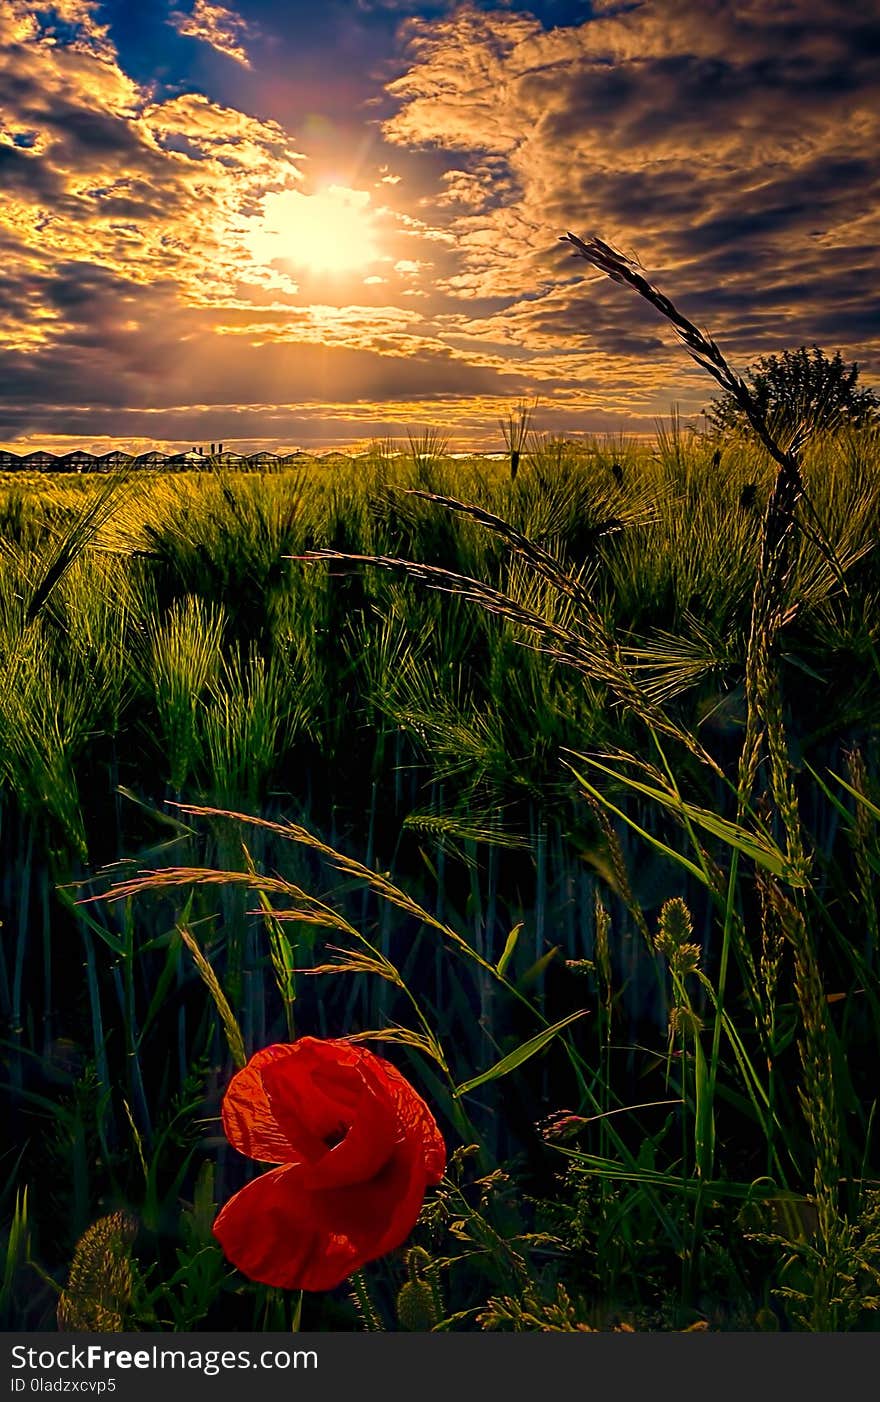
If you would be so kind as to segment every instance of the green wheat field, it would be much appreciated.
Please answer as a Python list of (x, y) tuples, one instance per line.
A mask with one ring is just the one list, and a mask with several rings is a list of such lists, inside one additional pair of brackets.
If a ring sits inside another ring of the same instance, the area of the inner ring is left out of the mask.
[[(671, 419), (653, 443), (528, 437), (513, 479), (508, 461), (450, 458), (436, 433), (350, 463), (313, 461), (297, 471), (0, 478), (0, 1112), (9, 1130), (0, 1164), (0, 1305), (3, 1329), (834, 1330), (871, 1328), (880, 1302), (880, 1137), (877, 1124), (880, 639), (880, 436), (867, 428), (812, 438), (798, 457), (805, 495), (787, 532), (777, 463), (754, 434), (709, 440)], [(300, 1295), (249, 1282), (225, 1260), (210, 1225), (247, 1170), (220, 1130), (219, 1101), (236, 1066), (256, 1049), (300, 1035), (359, 1038), (396, 1064), (432, 1108), (450, 1157), (408, 1243), (333, 1291)]]

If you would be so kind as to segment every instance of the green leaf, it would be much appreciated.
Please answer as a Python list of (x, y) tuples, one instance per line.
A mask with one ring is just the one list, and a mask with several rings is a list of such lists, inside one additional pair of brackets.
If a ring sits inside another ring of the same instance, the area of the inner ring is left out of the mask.
[(695, 1122), (694, 1126), (695, 1160), (699, 1174), (704, 1178), (710, 1177), (714, 1157), (715, 1135), (714, 1110), (708, 1082), (708, 1069), (699, 1034), (697, 1034), (694, 1045), (695, 1053)]
[(116, 959), (125, 958), (125, 946), (122, 938), (102, 924), (71, 894), (70, 890), (59, 885), (56, 889), (57, 897), (75, 919), (81, 922), (99, 939), (108, 947)]
[(689, 1197), (701, 1197), (711, 1201), (729, 1199), (736, 1201), (768, 1200), (783, 1202), (804, 1202), (804, 1195), (779, 1185), (769, 1177), (756, 1179), (751, 1182), (727, 1180), (704, 1180), (700, 1178), (683, 1178), (675, 1174), (644, 1168), (632, 1168), (607, 1158), (572, 1149), (556, 1143), (553, 1148), (565, 1157), (581, 1165), (595, 1176), (621, 1182), (635, 1182)]
[(830, 770), (832, 779), (833, 778), (855, 799), (857, 803), (864, 807), (875, 819), (880, 820), (880, 808), (869, 799), (865, 794)]
[(517, 988), (523, 991), (540, 978), (554, 958), (559, 954), (561, 946), (555, 945), (543, 955), (521, 975), (517, 982)]
[(560, 1032), (579, 1018), (585, 1015), (588, 1010), (584, 1009), (569, 1015), (553, 1025), (543, 1029), (538, 1034), (521, 1045), (483, 1073), (457, 1087), (453, 1093), (456, 1098), (465, 1094), (488, 1082), (499, 1078), (511, 1072), (540, 1051)]
[[(793, 885), (804, 885), (803, 878), (798, 879), (785, 853), (765, 834), (751, 831), (710, 811), (689, 803), (672, 793), (638, 781), (583, 755), (578, 755), (579, 759), (638, 793), (657, 802), (668, 810), (690, 820), (694, 825), (707, 831), (730, 847), (738, 850), (776, 877), (784, 879)], [(654, 845), (688, 868), (705, 884), (705, 876), (683, 857), (669, 849), (641, 829), (624, 814), (619, 813), (630, 826)], [(590, 786), (582, 776), (572, 769), (579, 782), (612, 811), (617, 812), (604, 796)]]
[(138, 1051), (143, 1044), (145, 1037), (160, 1009), (166, 1005), (166, 997), (177, 973), (180, 961), (180, 947), (178, 941), (169, 939), (164, 965), (156, 983), (154, 992), (137, 1041)]
[(709, 885), (705, 873), (686, 857), (661, 841), (636, 823), (625, 813), (614, 805), (597, 789), (592, 785), (570, 765), (565, 762), (583, 789), (599, 802), (610, 812), (617, 816), (654, 848), (689, 872), (703, 886)]
[(507, 937), (504, 948), (496, 964), (496, 970), (500, 978), (503, 977), (509, 962), (514, 952), (517, 942), (519, 934), (523, 927), (523, 922), (518, 922), (511, 930)]

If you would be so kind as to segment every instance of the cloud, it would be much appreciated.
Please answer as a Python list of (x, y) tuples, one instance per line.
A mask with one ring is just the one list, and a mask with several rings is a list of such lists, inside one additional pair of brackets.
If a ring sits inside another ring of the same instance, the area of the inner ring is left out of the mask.
[[(723, 0), (643, 0), (640, 4), (593, 6), (594, 17), (582, 24), (545, 28), (534, 15), (462, 9), (440, 20), (406, 22), (407, 70), (387, 86), (400, 108), (384, 124), (386, 140), (411, 150), (443, 150), (456, 156), (434, 192), (459, 250), (460, 267), (441, 287), (459, 301), (504, 303), (490, 314), (464, 315), (457, 325), (469, 335), (544, 353), (551, 344), (625, 355), (635, 370), (640, 356), (657, 353), (657, 388), (675, 362), (661, 347), (670, 340), (652, 313), (568, 258), (556, 240), (567, 229), (603, 237), (638, 255), (654, 277), (742, 358), (817, 338), (880, 369), (880, 308), (876, 252), (880, 223), (878, 5), (853, 6), (843, 0), (754, 0), (732, 7)], [(710, 385), (688, 391), (704, 403)]]
[[(519, 373), (479, 367), (440, 343), (427, 347), (420, 336), (407, 336), (395, 308), (377, 323), (368, 309), (340, 308), (303, 312), (299, 339), (288, 320), (232, 326), (219, 335), (214, 320), (207, 316), (181, 339), (170, 289), (160, 289), (149, 299), (136, 293), (126, 309), (137, 325), (128, 328), (110, 312), (102, 325), (82, 328), (59, 343), (24, 354), (5, 348), (0, 353), (0, 375), (6, 391), (0, 409), (0, 441), (61, 434), (134, 436), (178, 439), (264, 437), (270, 422), (281, 439), (293, 436), (304, 406), (310, 406), (317, 436), (321, 416), (343, 420), (350, 414), (360, 421), (390, 415), (402, 422), (418, 422), (434, 404), (465, 403), (473, 396), (495, 399), (524, 392)], [(359, 322), (363, 346), (355, 348), (341, 323)], [(234, 435), (228, 421), (238, 417)]]
[(194, 38), (209, 45), (223, 55), (249, 68), (250, 60), (245, 44), (246, 40), (256, 38), (259, 33), (256, 27), (231, 10), (207, 0), (194, 0), (192, 11), (187, 13), (174, 9), (169, 16), (169, 22), (182, 36)]
[[(355, 7), (319, 62), (319, 40), (310, 28), (302, 82), (268, 52), (258, 85), (242, 63), (212, 66), (224, 97), (189, 91), (170, 62), (162, 83), (137, 82), (124, 66), (94, 0), (59, 0), (53, 7), (3, 0), (0, 20), (0, 436), (130, 435), (166, 441), (319, 439), (323, 413), (328, 435), (344, 437), (344, 424), (368, 434), (430, 421), (478, 438), (516, 398), (539, 393), (559, 430), (648, 430), (673, 401), (696, 411), (714, 388), (685, 357), (654, 310), (593, 273), (558, 242), (565, 229), (600, 235), (639, 255), (652, 277), (743, 366), (757, 355), (812, 340), (878, 369), (878, 85), (877, 0), (857, 7), (834, 0), (647, 0), (591, 4), (591, 20), (573, 24), (571, 8), (437, 5), (383, 16)], [(175, 29), (209, 28), (243, 54), (255, 31), (229, 9), (180, 2)], [(394, 73), (378, 50), (399, 26)], [(369, 55), (368, 63), (340, 68), (338, 53)]]
[(58, 0), (26, 10), (13, 0), (9, 0), (6, 24), (19, 38), (38, 37), (48, 44), (63, 43), (72, 50), (112, 60), (115, 53), (109, 34), (109, 26), (98, 21), (97, 14), (101, 7), (101, 0)]
[[(67, 14), (78, 23), (62, 37), (35, 24), (26, 5), (14, 0), (0, 13), (0, 161), (5, 197), (0, 216), (0, 436), (8, 440), (111, 434), (193, 438), (214, 414), (237, 415), (240, 432), (256, 436), (262, 415), (277, 427), (297, 421), (291, 405), (310, 404), (315, 424), (319, 405), (355, 406), (386, 401), (403, 418), (408, 405), (438, 400), (462, 404), (470, 393), (501, 396), (522, 391), (521, 376), (497, 357), (449, 346), (412, 302), (394, 300), (422, 267), (410, 253), (431, 229), (415, 215), (403, 219), (364, 191), (336, 185), (305, 195), (301, 156), (284, 128), (194, 92), (159, 99), (126, 75), (103, 35), (88, 30), (89, 6)], [(352, 250), (369, 258), (343, 277), (294, 266), (306, 235), (317, 248), (316, 211), (323, 211), (328, 238), (363, 219), (377, 246)], [(380, 282), (364, 283), (370, 258), (383, 270)]]
[[(59, 266), (101, 267), (106, 278), (145, 287), (173, 282), (181, 306), (219, 305), (245, 283), (257, 295), (284, 280), (249, 256), (245, 235), (249, 219), (269, 193), (297, 187), (302, 179), (298, 155), (284, 129), (193, 93), (156, 101), (125, 74), (103, 44), (98, 52), (77, 34), (75, 43), (48, 43), (49, 35), (30, 23), (26, 6), (12, 0), (0, 17), (0, 90), (3, 94), (0, 157), (6, 194), (0, 219), (3, 240), (14, 253), (14, 277), (28, 280), (30, 302), (42, 295), (46, 314), (23, 316), (7, 300), (0, 327), (6, 335), (38, 344), (63, 334), (73, 313), (53, 307), (50, 291)], [(0, 271), (0, 282), (13, 275), (8, 261)]]

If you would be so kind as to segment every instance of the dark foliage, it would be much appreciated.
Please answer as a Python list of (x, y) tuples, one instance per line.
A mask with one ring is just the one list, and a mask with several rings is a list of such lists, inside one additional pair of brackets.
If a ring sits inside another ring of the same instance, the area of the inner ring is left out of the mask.
[[(846, 363), (838, 350), (831, 358), (815, 344), (810, 350), (805, 346), (781, 354), (761, 357), (746, 374), (753, 396), (763, 414), (783, 437), (809, 430), (832, 431), (846, 426), (861, 427), (877, 423), (880, 402), (873, 390), (860, 386), (860, 367), (857, 362)], [(747, 427), (742, 407), (728, 390), (716, 397), (707, 411), (707, 418), (713, 429), (722, 433)]]

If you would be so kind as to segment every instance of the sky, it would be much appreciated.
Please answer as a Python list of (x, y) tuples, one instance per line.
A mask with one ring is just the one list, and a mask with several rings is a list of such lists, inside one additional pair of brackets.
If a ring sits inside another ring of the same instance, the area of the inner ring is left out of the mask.
[(16, 451), (201, 446), (215, 441), (238, 450), (351, 447), (438, 429), (454, 447), (503, 448), (498, 422), (522, 400), (537, 400), (536, 427), (566, 436), (649, 433), (674, 406), (695, 424), (715, 388), (653, 309), (576, 258), (560, 235), (597, 236), (629, 253), (690, 318), (712, 333), (736, 368), (804, 343), (859, 361), (867, 386), (880, 382), (880, 0), (540, 0), (532, 4), (333, 0), (56, 0), (53, 5), (1, 0), (0, 22), (0, 444)]

